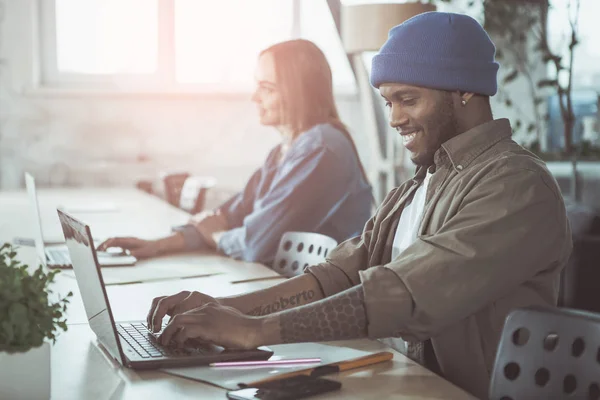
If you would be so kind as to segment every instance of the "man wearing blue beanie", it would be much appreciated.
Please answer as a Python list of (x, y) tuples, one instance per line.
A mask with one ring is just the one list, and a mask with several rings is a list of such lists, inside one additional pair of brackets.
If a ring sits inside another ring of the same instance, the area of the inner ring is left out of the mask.
[(560, 190), (542, 161), (512, 140), (510, 123), (505, 119), (493, 119), (488, 97), (497, 93), (495, 47), (482, 27), (472, 18), (459, 14), (432, 12), (415, 16), (390, 31), (389, 38), (373, 61), (371, 81), (387, 101), (390, 123), (401, 136), (417, 168), (414, 178), (391, 191), (359, 237), (344, 242), (331, 252), (325, 262), (305, 269), (306, 273), (265, 290), (236, 297), (214, 299), (199, 292), (178, 294), (156, 301), (150, 313), (156, 324), (164, 315), (190, 311), (184, 318), (174, 317), (163, 333), (163, 342), (197, 337), (227, 346), (247, 348), (270, 344), (362, 338), (395, 338), (386, 340), (401, 351), (479, 398), (486, 398), (498, 343), (506, 315), (516, 307), (556, 304), (560, 270), (565, 266), (572, 248), (571, 235)]

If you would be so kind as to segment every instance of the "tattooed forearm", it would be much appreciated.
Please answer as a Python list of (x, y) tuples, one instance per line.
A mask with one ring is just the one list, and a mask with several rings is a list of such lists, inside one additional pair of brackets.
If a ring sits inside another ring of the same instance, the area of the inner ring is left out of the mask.
[(325, 341), (361, 338), (367, 336), (367, 320), (362, 286), (359, 285), (320, 301), (281, 313), (279, 316), (281, 343), (292, 343), (312, 341)]
[(273, 302), (272, 303), (260, 305), (248, 312), (247, 315), (256, 316), (261, 316), (276, 312), (282, 311), (291, 308), (305, 304), (310, 303), (315, 296), (314, 290), (305, 290), (291, 296), (285, 297), (281, 297)]

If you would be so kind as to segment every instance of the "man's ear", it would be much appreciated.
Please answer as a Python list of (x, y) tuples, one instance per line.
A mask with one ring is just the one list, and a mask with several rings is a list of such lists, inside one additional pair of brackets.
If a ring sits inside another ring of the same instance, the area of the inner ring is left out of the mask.
[(459, 91), (458, 93), (460, 98), (460, 102), (462, 106), (466, 106), (466, 105), (474, 95), (474, 93), (470, 92)]

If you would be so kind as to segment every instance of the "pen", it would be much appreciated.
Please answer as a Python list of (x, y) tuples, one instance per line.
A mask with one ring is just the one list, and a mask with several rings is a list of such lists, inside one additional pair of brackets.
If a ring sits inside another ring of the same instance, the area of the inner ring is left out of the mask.
[(318, 358), (300, 358), (296, 359), (272, 360), (250, 361), (226, 362), (222, 362), (212, 363), (208, 366), (215, 367), (233, 367), (256, 366), (266, 366), (289, 365), (303, 364), (316, 363), (320, 363), (322, 359)]
[(202, 274), (190, 276), (178, 277), (161, 277), (142, 280), (135, 280), (119, 282), (109, 282), (104, 284), (107, 286), (126, 285), (143, 283), (156, 282), (167, 281), (171, 280), (188, 279), (206, 277), (222, 274), (222, 272), (214, 272), (216, 273)]
[(317, 377), (333, 373), (341, 372), (357, 368), (364, 367), (392, 360), (394, 355), (390, 352), (377, 352), (361, 357), (335, 363), (317, 366), (302, 370), (289, 372), (272, 376), (252, 382), (244, 383), (244, 387), (251, 387), (255, 385), (263, 384), (269, 382), (301, 375)]

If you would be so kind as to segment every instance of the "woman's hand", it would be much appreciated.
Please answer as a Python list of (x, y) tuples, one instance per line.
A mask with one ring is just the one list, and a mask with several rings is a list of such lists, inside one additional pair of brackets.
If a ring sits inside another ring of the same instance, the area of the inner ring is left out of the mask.
[(169, 236), (160, 239), (152, 240), (146, 240), (134, 237), (123, 237), (109, 238), (96, 248), (100, 251), (105, 251), (109, 248), (114, 247), (119, 247), (130, 252), (131, 255), (139, 259), (144, 259), (159, 256), (165, 254), (181, 251), (185, 249), (185, 239), (182, 234), (178, 232)]
[(262, 318), (248, 316), (236, 309), (213, 302), (174, 316), (159, 337), (161, 344), (167, 345), (173, 342), (180, 346), (188, 339), (196, 339), (216, 344), (226, 348), (243, 349), (252, 349), (262, 345), (263, 322)]
[(201, 218), (195, 219), (193, 217), (191, 221), (209, 246), (213, 248), (217, 248), (217, 239), (215, 235), (220, 233), (229, 229), (227, 217), (218, 210), (216, 212), (203, 214)]
[(197, 308), (210, 303), (219, 304), (218, 300), (208, 295), (198, 292), (183, 291), (177, 294), (169, 296), (163, 296), (153, 299), (151, 307), (147, 317), (148, 328), (153, 332), (159, 332), (161, 328), (164, 315), (175, 316)]
[(156, 241), (150, 240), (146, 240), (133, 237), (117, 237), (115, 238), (110, 238), (100, 244), (97, 248), (98, 251), (105, 251), (109, 248), (116, 247), (122, 248), (124, 250), (128, 250), (130, 254), (138, 259), (142, 259), (154, 257), (159, 255), (160, 249)]

